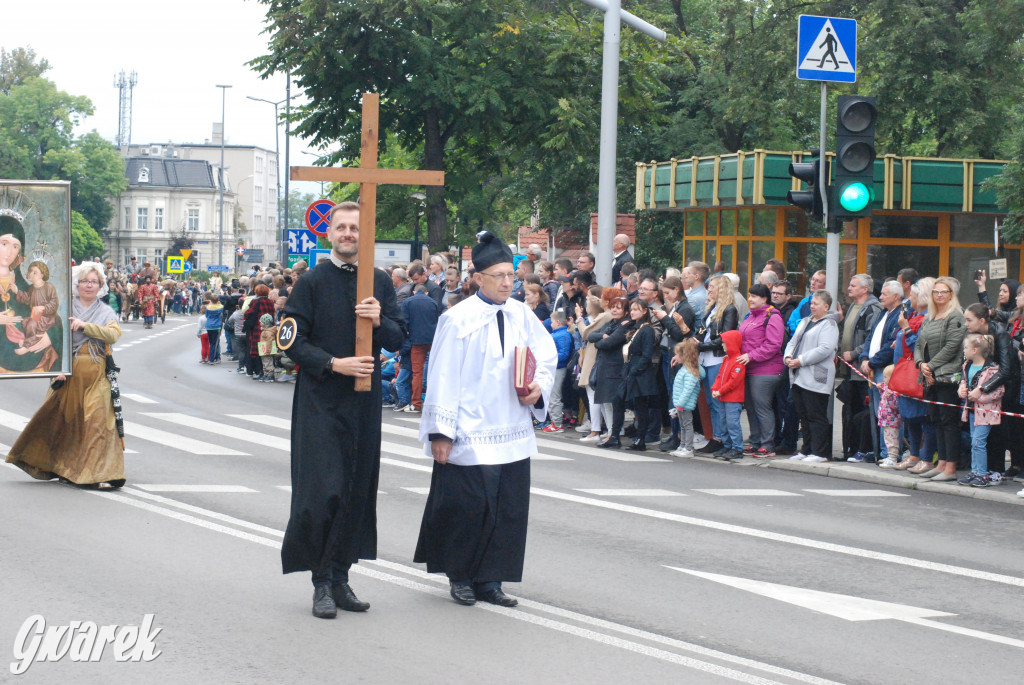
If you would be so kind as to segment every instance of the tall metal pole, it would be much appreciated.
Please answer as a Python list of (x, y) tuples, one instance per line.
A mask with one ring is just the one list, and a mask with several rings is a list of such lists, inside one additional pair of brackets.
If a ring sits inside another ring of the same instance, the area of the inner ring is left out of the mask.
[(821, 87), (819, 150), (819, 176), (818, 187), (822, 190), (823, 220), (826, 231), (826, 288), (832, 296), (833, 303), (838, 303), (839, 287), (840, 234), (828, 232), (829, 224), (829, 205), (828, 190), (826, 184), (828, 172), (826, 145), (827, 87), (827, 83), (823, 81)]
[[(285, 213), (284, 228), (288, 229), (289, 211), (290, 148), (290, 102), (291, 98), (290, 89), (290, 72), (286, 74), (286, 94), (285, 107), (286, 113), (285, 136), (285, 171), (284, 175), (285, 183), (284, 190), (285, 196), (284, 215)], [(279, 231), (278, 237), (281, 247), (281, 262), (286, 268), (288, 265), (288, 253), (287, 230)]]
[(219, 85), (215, 86), (222, 89), (221, 152), (220, 157), (219, 180), (220, 196), (219, 219), (218, 265), (224, 265), (223, 254), (224, 230), (224, 197), (225, 173), (224, 166), (225, 144), (225, 123), (226, 101), (226, 89), (232, 87), (231, 85)]
[(611, 261), (613, 237), (615, 233), (617, 209), (616, 191), (618, 83), (620, 54), (621, 8), (620, 0), (608, 0), (604, 20), (602, 96), (600, 135), (597, 261), (595, 268), (598, 283), (606, 286), (611, 284)]

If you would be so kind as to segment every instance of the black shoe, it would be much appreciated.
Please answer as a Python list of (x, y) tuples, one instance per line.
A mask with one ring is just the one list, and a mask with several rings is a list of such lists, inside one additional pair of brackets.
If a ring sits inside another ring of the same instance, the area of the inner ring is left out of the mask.
[(716, 458), (722, 458), (728, 452), (733, 451), (732, 449), (723, 445), (712, 453), (712, 456)]
[(716, 439), (711, 439), (705, 446), (697, 451), (698, 453), (707, 454), (711, 454), (713, 455), (724, 447), (723, 443)]
[(518, 600), (510, 597), (505, 594), (500, 587), (489, 590), (480, 592), (477, 598), (481, 601), (483, 601), (500, 606), (507, 607), (514, 607), (518, 605)]
[(622, 434), (627, 437), (635, 437), (637, 432), (635, 425), (631, 425), (625, 428)]
[(467, 606), (471, 606), (475, 604), (477, 599), (471, 584), (467, 583), (457, 583), (451, 582), (450, 593), (455, 602)]
[(645, 441), (641, 440), (634, 440), (632, 444), (625, 448), (630, 451), (646, 451), (646, 445)]
[(407, 403), (401, 403), (394, 405), (393, 410), (393, 411), (398, 412), (404, 410), (404, 409), (409, 403), (405, 402)]
[(796, 450), (780, 445), (774, 449), (776, 456), (791, 456), (796, 454)]
[(1011, 466), (1004, 472), (1003, 477), (1006, 480), (1011, 480), (1020, 474), (1021, 472), (1019, 468)]
[(659, 443), (659, 450), (662, 452), (670, 452), (679, 448), (680, 440), (674, 434)]
[(725, 452), (720, 458), (727, 461), (737, 461), (743, 459), (743, 453), (738, 450), (730, 449)]
[(596, 443), (595, 447), (602, 448), (610, 448), (617, 449), (621, 447), (620, 441), (618, 437), (611, 437), (602, 442)]
[(365, 612), (370, 608), (370, 604), (358, 599), (347, 583), (337, 584), (332, 586), (332, 595), (337, 608), (347, 611), (354, 612)]
[(312, 613), (316, 618), (334, 619), (337, 614), (337, 608), (331, 592), (331, 586), (327, 583), (315, 585)]

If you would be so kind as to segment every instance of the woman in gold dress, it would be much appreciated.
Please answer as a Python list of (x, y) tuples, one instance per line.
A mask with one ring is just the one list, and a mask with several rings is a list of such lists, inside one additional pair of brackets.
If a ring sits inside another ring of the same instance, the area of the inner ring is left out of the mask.
[(29, 422), (11, 449), (6, 461), (16, 465), (34, 478), (45, 480), (60, 478), (77, 485), (96, 486), (104, 483), (120, 488), (125, 482), (122, 438), (118, 434), (115, 412), (111, 396), (111, 384), (107, 376), (107, 360), (111, 346), (121, 335), (117, 315), (102, 299), (107, 289), (103, 266), (94, 262), (88, 262), (73, 269), (73, 290), (72, 311), (69, 322), (72, 332), (73, 363), (71, 376), (58, 375), (43, 404)]

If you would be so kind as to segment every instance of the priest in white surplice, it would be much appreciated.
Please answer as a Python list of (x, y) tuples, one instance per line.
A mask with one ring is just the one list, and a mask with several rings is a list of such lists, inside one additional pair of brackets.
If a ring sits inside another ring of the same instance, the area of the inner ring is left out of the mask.
[[(427, 564), (427, 571), (447, 574), (454, 601), (469, 606), (480, 600), (503, 606), (515, 606), (518, 602), (503, 593), (501, 582), (521, 582), (528, 520), (531, 456), (538, 452), (531, 415), (543, 421), (557, 366), (557, 353), (552, 337), (526, 305), (510, 298), (514, 276), (512, 251), (490, 232), (483, 232), (473, 250), (474, 280), (480, 288), (477, 294), (449, 309), (439, 320), (429, 359), (427, 396), (424, 405), (419, 437), (435, 463), (414, 561)], [(513, 372), (515, 347), (528, 346), (536, 359), (536, 373), (528, 395), (520, 397), (515, 391)]]

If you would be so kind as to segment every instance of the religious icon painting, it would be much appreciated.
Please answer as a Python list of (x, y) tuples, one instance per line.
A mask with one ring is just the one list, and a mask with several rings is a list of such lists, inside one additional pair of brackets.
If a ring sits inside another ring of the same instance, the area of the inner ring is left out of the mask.
[(67, 352), (71, 347), (71, 332), (67, 323), (71, 298), (71, 234), (70, 183), (66, 181), (34, 181), (0, 180), (0, 378), (50, 376), (71, 373), (71, 359)]

